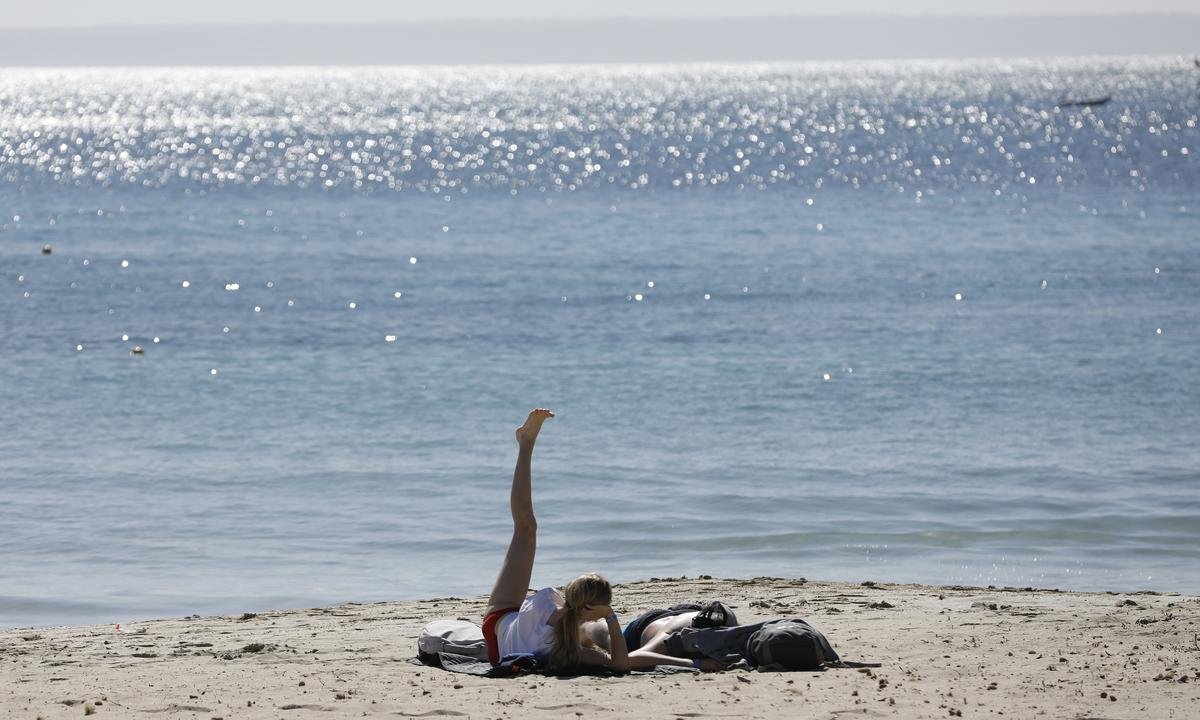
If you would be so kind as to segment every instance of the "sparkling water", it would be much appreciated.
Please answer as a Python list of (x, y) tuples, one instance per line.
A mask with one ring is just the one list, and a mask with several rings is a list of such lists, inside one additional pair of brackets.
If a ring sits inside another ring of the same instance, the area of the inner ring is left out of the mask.
[(509, 536), (507, 497), (515, 451), (512, 430), (535, 404), (554, 408), (533, 462), (540, 531), (536, 586), (596, 568), (616, 581), (698, 574), (1200, 592), (1200, 397), (1200, 180), (1196, 72), (1176, 57), (1053, 61), (624, 67), (80, 70), (4, 70), (0, 84), (0, 626), (89, 622), (488, 592)]

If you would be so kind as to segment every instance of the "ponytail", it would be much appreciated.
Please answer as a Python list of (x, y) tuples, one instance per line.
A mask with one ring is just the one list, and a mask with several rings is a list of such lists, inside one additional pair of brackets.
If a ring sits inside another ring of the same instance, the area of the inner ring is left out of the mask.
[(550, 654), (550, 667), (556, 670), (569, 668), (578, 665), (580, 653), (580, 628), (581, 620), (579, 612), (574, 606), (568, 605), (558, 619), (554, 625), (555, 642)]

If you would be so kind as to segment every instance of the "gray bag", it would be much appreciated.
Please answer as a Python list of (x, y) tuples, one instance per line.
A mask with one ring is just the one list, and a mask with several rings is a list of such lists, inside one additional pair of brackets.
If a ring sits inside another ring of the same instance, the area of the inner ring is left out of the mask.
[(432, 621), (423, 628), (418, 639), (418, 656), (425, 661), (432, 661), (442, 654), (448, 654), (472, 658), (487, 662), (487, 649), (482, 630), (479, 626), (466, 620), (450, 619)]

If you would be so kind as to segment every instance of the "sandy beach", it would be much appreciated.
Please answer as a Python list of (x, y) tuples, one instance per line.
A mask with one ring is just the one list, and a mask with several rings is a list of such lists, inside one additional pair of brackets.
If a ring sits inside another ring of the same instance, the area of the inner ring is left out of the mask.
[(883, 663), (876, 669), (836, 669), (818, 673), (731, 672), (610, 677), (484, 679), (413, 664), (416, 637), (424, 623), (440, 617), (479, 618), (483, 598), (450, 598), (136, 622), (127, 624), (0, 631), (0, 716), (33, 720), (84, 716), (221, 718), (378, 717), (556, 718), (561, 717), (944, 717), (1190, 718), (1200, 703), (1200, 598), (1180, 595), (1058, 592), (1053, 590), (839, 583), (773, 578), (735, 580), (702, 578), (657, 579), (617, 586), (614, 606), (625, 621), (643, 610), (691, 600), (721, 599), (734, 608), (742, 622), (777, 616), (804, 617), (826, 633), (844, 659)]

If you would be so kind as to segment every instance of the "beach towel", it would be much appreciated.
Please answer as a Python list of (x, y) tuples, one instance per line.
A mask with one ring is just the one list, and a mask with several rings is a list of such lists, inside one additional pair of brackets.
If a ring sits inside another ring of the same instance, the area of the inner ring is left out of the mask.
[[(552, 671), (533, 654), (517, 654), (505, 656), (496, 667), (485, 661), (481, 661), (476, 658), (450, 653), (438, 653), (435, 661), (427, 655), (413, 659), (414, 663), (442, 669), (453, 672), (491, 678), (508, 678), (520, 675), (535, 674), (557, 677), (600, 676), (618, 676), (624, 674), (601, 667), (580, 666), (566, 670)], [(656, 666), (652, 668), (629, 671), (635, 675), (661, 675), (675, 673), (697, 673), (696, 669), (674, 666)]]

